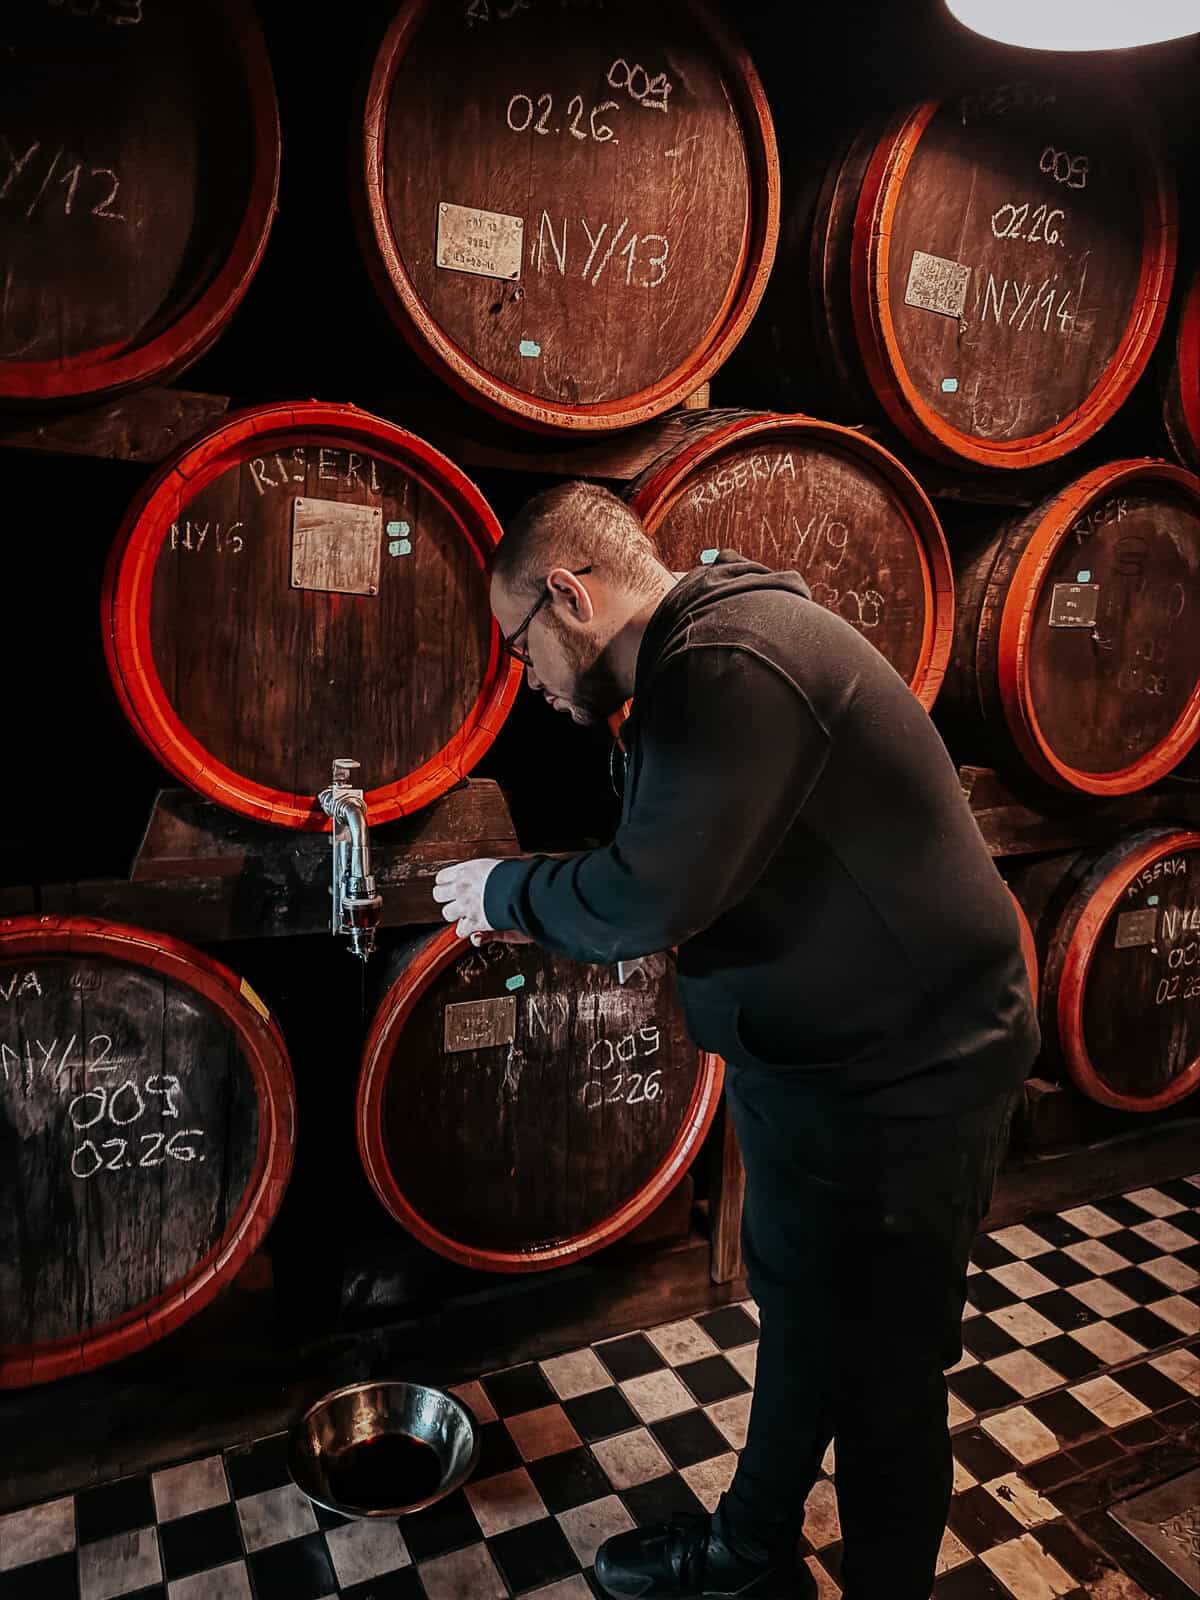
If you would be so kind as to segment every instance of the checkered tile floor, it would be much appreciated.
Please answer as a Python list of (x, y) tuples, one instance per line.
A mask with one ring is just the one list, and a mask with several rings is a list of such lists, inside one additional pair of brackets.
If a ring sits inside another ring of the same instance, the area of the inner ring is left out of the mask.
[[(585, 1600), (597, 1590), (590, 1570), (597, 1544), (614, 1531), (715, 1505), (744, 1442), (756, 1358), (757, 1309), (749, 1302), (489, 1375), (458, 1388), (482, 1426), (482, 1462), (466, 1488), (419, 1515), (397, 1521), (347, 1521), (316, 1509), (288, 1481), (282, 1435), (0, 1516), (0, 1598), (43, 1600), (325, 1600), (489, 1600), (518, 1593), (546, 1600)], [(962, 1361), (948, 1376), (957, 1482), (935, 1590), (937, 1600), (1059, 1597), (1134, 1600), (1147, 1593), (1088, 1537), (1089, 1516), (1150, 1451), (1185, 1466), (1200, 1448), (1200, 1174), (984, 1235), (973, 1252)], [(840, 1545), (832, 1446), (806, 1507), (805, 1554), (825, 1600), (839, 1595)]]

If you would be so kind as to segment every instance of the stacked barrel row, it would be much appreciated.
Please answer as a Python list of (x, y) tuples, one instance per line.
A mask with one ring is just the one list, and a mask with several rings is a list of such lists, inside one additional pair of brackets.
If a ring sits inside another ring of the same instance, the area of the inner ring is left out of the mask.
[[(958, 757), (999, 765), (1035, 792), (1109, 798), (1145, 789), (1173, 768), (1200, 734), (1200, 499), (1195, 288), (1160, 345), (1165, 423), (1183, 466), (1137, 456), (1076, 468), (1061, 458), (1094, 437), (1130, 395), (1163, 332), (1175, 265), (1173, 189), (1144, 112), (1132, 102), (1024, 84), (906, 108), (790, 175), (782, 209), (774, 131), (758, 77), (725, 23), (704, 4), (407, 3), (386, 26), (354, 122), (352, 178), (360, 247), (381, 303), (435, 378), (494, 419), (545, 433), (604, 433), (660, 417), (723, 366), (749, 329), (734, 397), (757, 408), (683, 414), (669, 448), (629, 486), (630, 499), (673, 570), (702, 565), (724, 547), (806, 576), (814, 597), (864, 633), (935, 716)], [(254, 406), (181, 450), (142, 487), (111, 550), (101, 620), (114, 689), (131, 724), (165, 769), (232, 811), (287, 828), (326, 828), (316, 797), (336, 753), (361, 759), (373, 824), (425, 807), (471, 771), (498, 734), (520, 683), (487, 609), (486, 562), (502, 531), (484, 496), (450, 459), (408, 430), (348, 405)], [(0, 926), (2, 1213), (11, 1220), (0, 1303), (0, 1384), (38, 1381), (106, 1361), (170, 1330), (227, 1282), (273, 1218), (290, 1168), (296, 1112), (287, 1055), (266, 1004), (210, 958), (141, 930), (34, 920)], [(0, 202), (20, 223), (0, 236), (6, 292), (0, 399), (22, 406), (91, 401), (183, 371), (227, 327), (267, 246), (280, 167), (278, 118), (265, 48), (249, 4), (157, 8), (106, 0), (90, 11), (27, 8), (0, 63), (10, 163)], [(362, 1063), (355, 1121), (364, 1170), (386, 1210), (429, 1247), (475, 1268), (521, 1272), (578, 1258), (634, 1228), (685, 1174), (721, 1092), (721, 1064), (688, 1044), (667, 954), (615, 968), (578, 968), (529, 946), (470, 950), (445, 929), (397, 948)], [(1193, 1089), (1200, 1064), (1194, 834), (1174, 827), (1012, 872), (1052, 1063), (1092, 1097), (1129, 1110), (1168, 1105)], [(915, 459), (993, 477), (1060, 460), (1059, 483), (1014, 514), (936, 514)]]

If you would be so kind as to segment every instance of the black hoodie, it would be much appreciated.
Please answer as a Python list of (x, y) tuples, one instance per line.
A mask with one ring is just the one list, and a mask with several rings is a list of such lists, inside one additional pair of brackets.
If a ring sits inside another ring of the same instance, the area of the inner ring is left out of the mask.
[(692, 1038), (739, 1069), (791, 1075), (818, 1091), (886, 1115), (930, 1115), (967, 1108), (1020, 1083), (1037, 1055), (1039, 1039), (1012, 903), (978, 831), (947, 752), (925, 712), (889, 663), (847, 622), (815, 603), (798, 573), (777, 573), (723, 550), (714, 564), (691, 571), (663, 598), (647, 625), (637, 660), (633, 710), (624, 732), (628, 756), (622, 820), (611, 845), (563, 860), (536, 857), (500, 863), (485, 883), (485, 915), (495, 929), (518, 928), (552, 951), (584, 962), (609, 963), (677, 947), (680, 989)]

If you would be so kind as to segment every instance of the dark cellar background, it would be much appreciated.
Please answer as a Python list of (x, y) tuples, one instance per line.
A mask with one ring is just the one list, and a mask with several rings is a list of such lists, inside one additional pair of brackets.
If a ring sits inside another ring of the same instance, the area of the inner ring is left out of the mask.
[[(5, 759), (0, 810), (0, 885), (24, 886), (127, 874), (158, 788), (174, 784), (127, 724), (111, 686), (102, 653), (100, 596), (105, 562), (125, 510), (154, 467), (6, 449), (2, 454), (6, 509), (0, 587)], [(291, 0), (258, 0), (279, 99), (283, 152), (279, 207), (261, 267), (231, 325), (208, 354), (174, 381), (179, 388), (230, 396), (230, 411), (275, 400), (308, 399), (353, 403), (422, 434), (426, 419), (447, 403), (438, 383), (417, 364), (376, 298), (361, 260), (349, 203), (347, 165), (356, 154), (355, 97), (393, 5), (374, 0), (302, 16)], [(365, 970), (329, 938), (295, 938), (216, 946), (212, 953), (256, 986), (279, 1018), (292, 1052), (300, 1109), (295, 1174), (268, 1242), (285, 1328), (294, 1309), (293, 1334), (336, 1321), (343, 1284), (376, 1251), (396, 1251), (408, 1302), (435, 1304), (472, 1275), (408, 1246), (367, 1188), (354, 1138), (353, 1098), (363, 1031), (379, 992), (382, 957)], [(974, 83), (1025, 77), (1041, 64), (1036, 54), (990, 45), (953, 23), (939, 0), (843, 0), (831, 6), (753, 0), (726, 6), (764, 81), (782, 153), (785, 216), (798, 157), (818, 172), (853, 128), (914, 98), (959, 92)], [(472, 775), (497, 779), (506, 792), (523, 849), (568, 849), (607, 839), (616, 819), (607, 732), (580, 730), (523, 690), (500, 738)], [(1103, 87), (1109, 68), (1134, 78), (1161, 122), (1180, 193), (1182, 261), (1196, 254), (1195, 202), (1200, 146), (1195, 106), (1200, 39), (1137, 51), (1104, 66), (1090, 57), (1054, 59), (1053, 71)], [(1100, 456), (1166, 455), (1153, 363), (1129, 401), (1098, 438)], [(465, 466), (503, 523), (547, 477)], [(745, 352), (712, 380), (713, 405), (769, 406)], [(171, 1364), (171, 1341), (121, 1365), (112, 1377), (118, 1389)], [(235, 1367), (246, 1353), (233, 1341), (209, 1357)], [(952, 545), (956, 518), (978, 514), (939, 504)], [(55, 1440), (31, 1448), (53, 1456)]]

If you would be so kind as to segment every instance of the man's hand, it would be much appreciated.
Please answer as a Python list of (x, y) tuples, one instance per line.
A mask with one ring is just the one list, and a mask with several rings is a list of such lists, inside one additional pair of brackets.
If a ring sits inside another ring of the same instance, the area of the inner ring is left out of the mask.
[(444, 868), (437, 874), (432, 898), (441, 905), (444, 920), (455, 924), (458, 936), (477, 946), (485, 942), (528, 943), (533, 941), (518, 930), (493, 930), (487, 920), (484, 911), (484, 888), (491, 871), (499, 862), (494, 859), (480, 858)]

